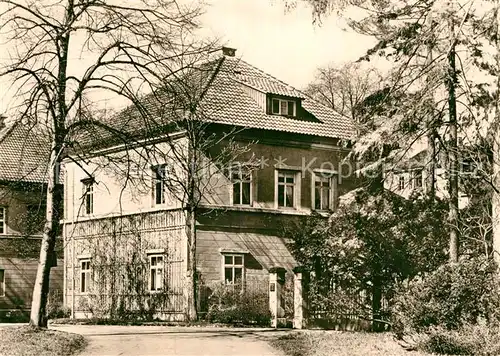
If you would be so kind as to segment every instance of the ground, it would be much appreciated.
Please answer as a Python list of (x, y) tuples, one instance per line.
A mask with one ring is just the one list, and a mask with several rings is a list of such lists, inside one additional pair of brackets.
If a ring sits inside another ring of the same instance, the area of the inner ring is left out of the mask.
[(304, 330), (306, 331), (294, 332), (276, 337), (271, 343), (274, 347), (283, 351), (288, 356), (384, 356), (388, 355), (415, 356), (429, 356), (428, 354), (417, 352), (410, 352), (403, 349), (394, 339), (391, 333), (374, 333), (352, 332), (329, 331), (315, 330)]
[(10, 325), (0, 325), (0, 356), (57, 356), (70, 355), (76, 353), (85, 346), (85, 340), (81, 335), (61, 332), (53, 330), (42, 330), (33, 328), (27, 325), (22, 325), (10, 324)]
[(282, 352), (271, 347), (267, 340), (278, 337), (287, 332), (277, 332), (272, 329), (196, 327), (137, 326), (101, 326), (79, 325), (53, 325), (51, 329), (81, 334), (86, 338), (89, 346), (78, 356), (105, 355), (168, 355), (183, 356), (192, 355), (221, 356), (225, 355), (238, 356), (283, 356)]
[[(409, 356), (428, 356), (427, 354), (415, 352), (407, 352), (397, 344), (389, 333), (380, 334), (356, 332), (346, 332), (311, 330), (280, 330), (260, 328), (236, 328), (212, 327), (139, 326), (81, 325), (51, 325), (49, 331), (38, 333), (24, 332), (28, 327), (11, 326), (5, 327), (0, 326), (0, 356), (23, 355), (50, 356), (69, 355), (71, 350), (78, 350), (74, 346), (81, 342), (81, 335), (85, 338), (87, 345), (78, 356), (105, 355), (159, 355), (184, 356), (191, 355), (222, 356), (226, 355), (239, 356), (374, 356), (396, 355)], [(21, 343), (25, 349), (18, 348)], [(19, 331), (24, 333), (22, 338)]]

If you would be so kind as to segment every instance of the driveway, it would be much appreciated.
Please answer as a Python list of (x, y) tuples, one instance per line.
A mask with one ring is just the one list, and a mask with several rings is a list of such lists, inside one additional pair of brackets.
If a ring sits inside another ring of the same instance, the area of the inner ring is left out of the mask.
[(81, 354), (81, 356), (135, 355), (139, 356), (152, 355), (195, 355), (218, 356), (226, 355), (237, 356), (281, 356), (282, 354), (269, 346), (266, 340), (270, 337), (285, 333), (285, 331), (277, 331), (270, 329), (226, 328), (204, 327), (131, 326), (107, 326), (51, 325), (51, 329), (81, 334), (85, 336), (88, 341), (88, 346)]

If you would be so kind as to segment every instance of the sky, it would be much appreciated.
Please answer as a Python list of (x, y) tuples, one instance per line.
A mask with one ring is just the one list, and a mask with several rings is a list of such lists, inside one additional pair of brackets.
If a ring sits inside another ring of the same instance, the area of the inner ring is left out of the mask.
[(299, 89), (305, 87), (313, 78), (316, 67), (330, 64), (339, 65), (346, 62), (356, 60), (366, 52), (374, 43), (374, 39), (354, 33), (352, 30), (344, 31), (347, 27), (343, 21), (335, 16), (331, 15), (323, 19), (321, 26), (314, 24), (311, 10), (306, 3), (299, 2), (295, 9), (286, 12), (283, 0), (210, 0), (202, 21), (206, 28), (212, 35), (220, 37), (228, 46), (238, 49), (235, 55)]
[[(373, 39), (357, 34), (347, 28), (342, 20), (333, 15), (323, 18), (321, 25), (314, 24), (311, 9), (299, 0), (296, 8), (286, 11), (284, 0), (205, 0), (206, 6), (205, 13), (201, 19), (203, 35), (218, 37), (223, 44), (237, 49), (236, 56), (299, 89), (303, 88), (313, 79), (316, 68), (330, 64), (339, 65), (346, 62), (355, 60), (365, 53), (374, 43)], [(0, 83), (0, 113), (8, 113), (9, 106), (12, 106), (12, 90), (8, 90), (9, 83), (2, 79)]]

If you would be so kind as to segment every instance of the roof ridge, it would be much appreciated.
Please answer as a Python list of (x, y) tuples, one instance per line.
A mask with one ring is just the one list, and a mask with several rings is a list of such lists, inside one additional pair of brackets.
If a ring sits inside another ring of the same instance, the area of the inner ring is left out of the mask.
[(243, 62), (249, 66), (264, 74), (269, 77), (278, 82), (296, 91), (301, 92), (293, 86), (277, 78), (271, 74), (249, 63), (242, 59), (241, 58), (241, 62)]

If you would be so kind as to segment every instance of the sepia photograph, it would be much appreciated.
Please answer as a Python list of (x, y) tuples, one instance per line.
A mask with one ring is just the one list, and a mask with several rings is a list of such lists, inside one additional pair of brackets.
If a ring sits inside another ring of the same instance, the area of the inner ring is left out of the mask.
[(0, 356), (199, 356), (367, 356), (500, 355), (500, 0), (0, 0)]

